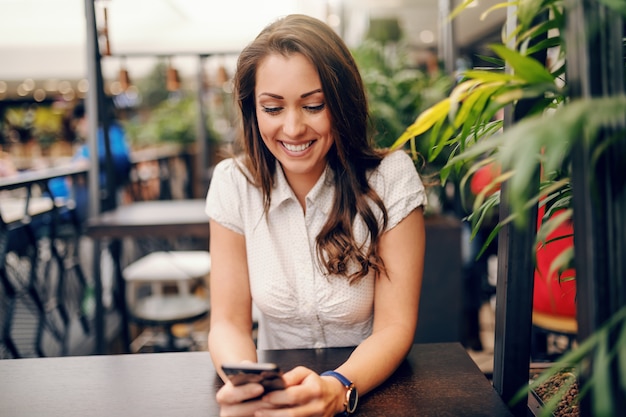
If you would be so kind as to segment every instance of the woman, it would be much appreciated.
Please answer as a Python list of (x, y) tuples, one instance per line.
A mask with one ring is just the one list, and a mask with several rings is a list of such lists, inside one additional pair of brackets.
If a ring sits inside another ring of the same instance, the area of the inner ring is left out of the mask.
[(403, 152), (389, 153), (373, 149), (367, 137), (368, 114), (364, 87), (354, 60), (340, 37), (322, 21), (302, 15), (290, 15), (267, 26), (239, 56), (234, 83), (243, 123), (242, 156), (224, 160), (216, 166), (207, 198), (206, 210), (210, 218), (212, 266), (210, 281), (212, 306), (209, 347), (216, 369), (226, 362), (256, 361), (256, 346), (251, 335), (253, 303), (258, 312), (258, 349), (267, 349), (357, 346), (348, 360), (330, 374), (321, 376), (302, 366), (284, 373), (286, 389), (263, 394), (260, 383), (234, 387), (228, 381), (216, 396), (224, 416), (334, 415), (338, 413), (352, 413), (357, 391), (363, 395), (384, 381), (397, 367), (411, 348), (415, 331), (423, 267), (424, 235), (422, 206), (426, 203), (424, 188), (409, 157)]

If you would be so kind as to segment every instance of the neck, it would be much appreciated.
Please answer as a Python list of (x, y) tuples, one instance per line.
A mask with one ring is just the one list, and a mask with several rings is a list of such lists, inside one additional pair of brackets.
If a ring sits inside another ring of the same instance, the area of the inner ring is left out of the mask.
[(305, 209), (305, 201), (306, 197), (322, 176), (326, 168), (326, 165), (319, 167), (314, 171), (301, 172), (287, 171), (281, 167), (284, 176), (289, 186), (295, 195), (302, 208)]
[(307, 195), (313, 187), (319, 178), (319, 177), (313, 179), (309, 176), (289, 175), (291, 176), (286, 177), (288, 183), (290, 187), (294, 193), (304, 211), (306, 207), (305, 200)]

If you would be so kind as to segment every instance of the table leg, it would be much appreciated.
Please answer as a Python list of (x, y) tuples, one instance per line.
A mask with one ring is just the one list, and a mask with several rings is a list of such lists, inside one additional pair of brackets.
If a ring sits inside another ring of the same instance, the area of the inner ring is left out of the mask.
[(95, 309), (94, 328), (95, 326), (95, 354), (105, 354), (106, 337), (105, 332), (105, 315), (103, 301), (103, 289), (101, 275), (101, 244), (98, 239), (94, 239), (93, 246), (93, 268), (94, 287)]
[(121, 323), (121, 333), (124, 352), (128, 354), (131, 341), (129, 322), (129, 314), (126, 301), (126, 288), (124, 279), (122, 274), (121, 261), (120, 263), (122, 252), (122, 243), (120, 239), (115, 239), (109, 244), (109, 249), (113, 260), (114, 268), (114, 300), (115, 306), (120, 313)]

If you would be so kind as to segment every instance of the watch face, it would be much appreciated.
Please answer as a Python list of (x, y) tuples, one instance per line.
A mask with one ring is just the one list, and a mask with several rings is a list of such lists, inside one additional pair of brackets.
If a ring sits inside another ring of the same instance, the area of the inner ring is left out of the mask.
[(346, 411), (350, 414), (354, 413), (356, 409), (358, 401), (358, 392), (356, 388), (351, 388), (348, 393), (348, 398), (347, 409)]

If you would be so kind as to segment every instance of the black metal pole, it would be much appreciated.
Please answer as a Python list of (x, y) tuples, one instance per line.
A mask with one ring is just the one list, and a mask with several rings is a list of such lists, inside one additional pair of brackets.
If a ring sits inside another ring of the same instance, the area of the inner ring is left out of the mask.
[[(99, 113), (99, 87), (101, 75), (100, 69), (100, 57), (98, 45), (98, 37), (95, 13), (94, 0), (85, 0), (86, 35), (87, 63), (87, 79), (90, 87), (89, 92), (86, 98), (86, 109), (89, 126), (88, 148), (90, 155), (98, 155), (98, 146), (97, 141)], [(89, 188), (92, 192), (89, 193), (89, 217), (96, 217), (100, 212), (100, 206), (99, 183), (100, 167), (95, 156), (96, 163), (91, 162), (89, 171), (88, 184)]]
[[(511, 223), (503, 227), (498, 236), (498, 266), (496, 296), (495, 340), (494, 351), (494, 387), (506, 403), (508, 403), (514, 415), (518, 417), (525, 417), (528, 412), (528, 405), (524, 400), (513, 405), (509, 401), (528, 383), (530, 358), (530, 344), (532, 332), (532, 316), (535, 262), (534, 255), (538, 211), (536, 205), (528, 212), (525, 228), (520, 228)], [(514, 107), (506, 109), (504, 122), (505, 128), (527, 116), (535, 104), (535, 100), (522, 99)], [(504, 220), (512, 213), (507, 203), (509, 191), (506, 182), (502, 188), (499, 217)], [(516, 11), (515, 7), (509, 7), (506, 26), (509, 32), (517, 26)], [(533, 195), (539, 190), (540, 172), (538, 168), (533, 181), (532, 189), (527, 191), (528, 195)], [(532, 56), (540, 62), (546, 63), (546, 51), (543, 50)], [(535, 20), (536, 24), (547, 19), (546, 15), (538, 15)], [(533, 38), (533, 43), (539, 43), (545, 36)]]
[[(591, 336), (621, 308), (626, 305), (626, 262), (623, 257), (626, 252), (626, 177), (623, 170), (626, 153), (626, 137), (610, 138), (613, 132), (608, 129), (600, 133), (594, 144), (584, 138), (576, 142), (572, 157), (572, 186), (573, 190), (575, 261), (577, 292), (578, 339), (581, 343)], [(624, 22), (620, 15), (595, 1), (575, 0), (568, 14), (567, 27), (568, 60), (567, 75), (572, 99), (608, 96), (624, 93)], [(617, 366), (610, 368), (610, 387), (614, 411), (626, 409), (626, 399), (621, 386)], [(582, 416), (593, 416), (594, 391), (590, 389), (589, 394), (581, 398), (580, 408)], [(582, 369), (579, 384), (588, 382), (597, 368), (592, 357), (589, 365)], [(596, 147), (607, 145), (607, 149), (596, 159)], [(623, 132), (626, 126), (626, 114), (616, 128)], [(609, 341), (612, 346), (615, 342), (615, 335), (611, 335)]]
[(193, 197), (203, 197), (208, 187), (208, 164), (209, 144), (206, 125), (206, 117), (205, 100), (206, 90), (204, 76), (204, 65), (206, 60), (206, 56), (199, 56), (198, 64), (197, 79), (198, 84), (196, 101), (197, 105), (196, 138), (196, 163), (194, 168), (195, 174), (192, 178), (196, 178), (196, 189), (194, 190)]
[[(97, 27), (95, 15), (94, 0), (85, 0), (86, 35), (87, 59), (87, 78), (91, 89), (87, 97), (86, 110), (89, 123), (89, 133), (88, 146), (90, 155), (92, 155), (88, 178), (89, 194), (89, 217), (96, 217), (100, 212), (100, 187), (99, 180), (100, 168), (98, 162), (98, 149), (97, 136), (98, 132), (99, 94), (98, 83), (100, 62)], [(96, 240), (93, 251), (93, 271), (95, 306), (94, 328), (95, 334), (95, 353), (100, 354), (105, 353), (105, 344), (104, 307), (102, 303), (103, 290), (100, 273), (100, 245)]]

